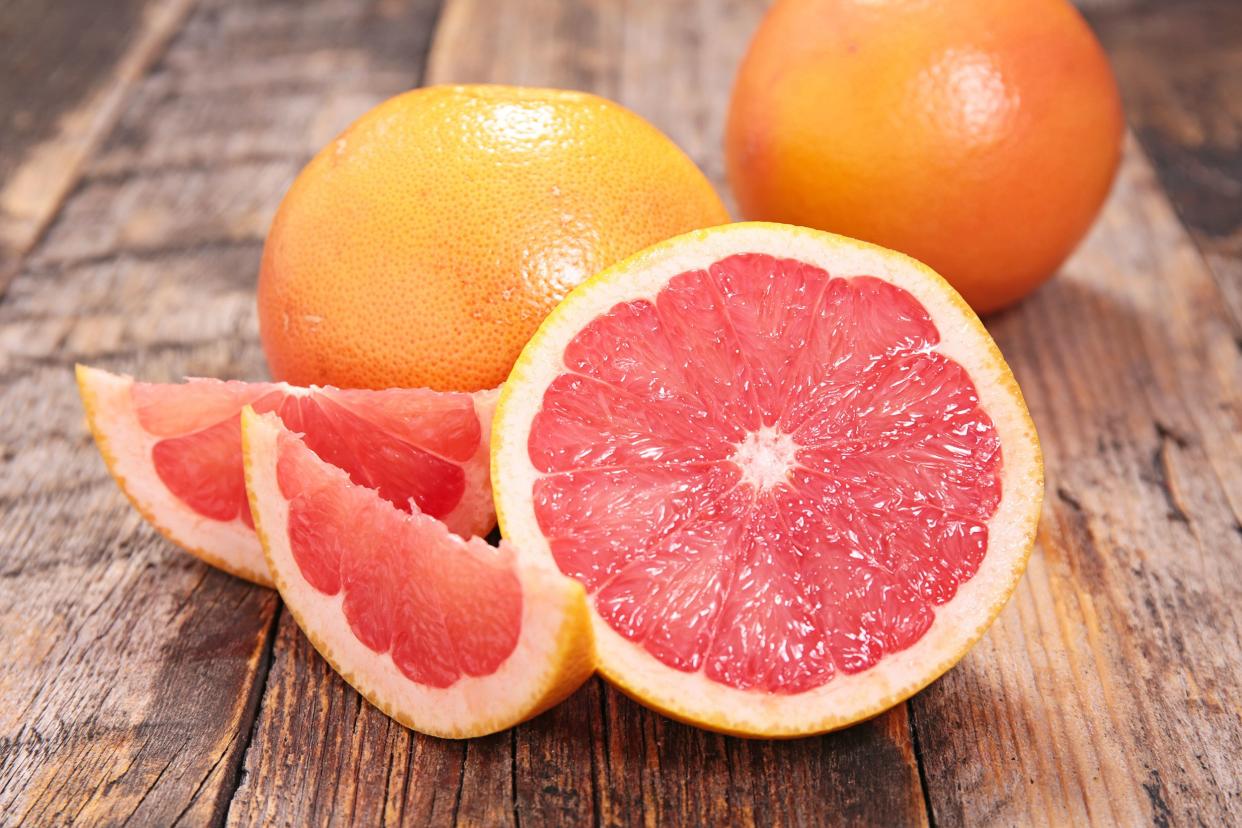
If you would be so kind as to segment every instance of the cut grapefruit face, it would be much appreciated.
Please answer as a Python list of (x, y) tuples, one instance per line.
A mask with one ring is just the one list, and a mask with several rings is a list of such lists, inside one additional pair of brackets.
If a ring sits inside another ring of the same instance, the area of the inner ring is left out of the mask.
[(399, 510), (377, 491), (356, 484), (341, 470), (323, 461), (272, 414), (259, 415), (247, 406), (242, 415), (246, 483), (256, 527), (280, 596), (318, 652), (360, 693), (388, 715), (417, 731), (450, 738), (481, 735), (507, 728), (555, 704), (577, 688), (594, 670), (590, 621), (583, 587), (539, 560), (524, 558), (503, 541), (498, 549), (475, 537), (465, 541), (429, 515)]
[(500, 396), (493, 432), (492, 475), (502, 533), (525, 552), (550, 561), (587, 588), (601, 672), (625, 692), (672, 717), (722, 731), (768, 738), (825, 732), (873, 716), (918, 691), (956, 663), (999, 613), (1021, 576), (1031, 549), (1042, 497), (1042, 464), (1036, 434), (1013, 376), (980, 321), (947, 283), (927, 267), (892, 251), (821, 232), (773, 224), (747, 223), (700, 231), (669, 240), (611, 268), (579, 287), (549, 316), (522, 354)]
[(411, 388), (376, 391), (294, 387), (283, 383), (248, 383), (195, 378), (180, 384), (152, 384), (78, 365), (77, 380), (94, 438), (113, 476), (139, 512), (165, 536), (209, 564), (259, 584), (272, 585), (254, 529), (244, 484), (239, 417), (243, 405), (275, 413), (326, 459), (347, 471), (356, 482), (374, 488), (395, 506), (409, 509), (411, 503), (464, 537), (487, 534), (495, 523), (487, 464), (489, 429), (497, 391), (462, 394)]

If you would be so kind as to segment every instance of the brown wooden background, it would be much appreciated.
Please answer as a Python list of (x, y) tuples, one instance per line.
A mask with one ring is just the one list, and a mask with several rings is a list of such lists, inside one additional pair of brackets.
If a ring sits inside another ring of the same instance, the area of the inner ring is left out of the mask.
[(1049, 486), (1037, 550), (1017, 595), (984, 641), (954, 670), (908, 703), (873, 721), (827, 737), (784, 743), (733, 740), (653, 716), (595, 680), (556, 710), (509, 732), (465, 743), (414, 736), (362, 703), (313, 653), (273, 594), (210, 570), (165, 544), (124, 502), (90, 444), (70, 376), (75, 359), (166, 381), (187, 374), (261, 378), (252, 292), (263, 235), (281, 194), (305, 160), (361, 111), (416, 83), (487, 80), (587, 88), (624, 102), (669, 132), (721, 186), (720, 129), (734, 66), (765, 4), (762, 0), (264, 0), (0, 0), (0, 290), (0, 507), (0, 822), (7, 824), (378, 824), (837, 824), (1237, 824), (1242, 821), (1242, 382), (1242, 4), (1234, 0), (1099, 0), (1083, 6), (1114, 58), (1134, 132), (1116, 190), (1096, 231), (1059, 277), (1019, 307), (987, 320), (1023, 386), (1045, 445)]

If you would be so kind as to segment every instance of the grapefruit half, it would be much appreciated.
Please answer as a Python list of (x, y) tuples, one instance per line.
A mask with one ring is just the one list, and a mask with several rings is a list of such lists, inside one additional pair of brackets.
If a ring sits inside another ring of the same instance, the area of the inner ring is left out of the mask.
[(464, 537), (487, 534), (495, 523), (487, 464), (489, 426), (497, 392), (449, 393), (423, 389), (343, 390), (327, 387), (302, 388), (285, 384), (192, 379), (180, 384), (151, 384), (79, 364), (76, 376), (92, 433), (111, 474), (139, 512), (165, 536), (209, 564), (262, 585), (272, 585), (254, 529), (244, 484), (239, 416), (247, 403), (259, 411), (274, 411), (326, 459), (346, 470), (355, 481), (377, 489), (383, 497), (401, 508), (416, 507)]
[(1011, 372), (976, 315), (941, 277), (903, 254), (826, 233), (776, 224), (744, 223), (690, 233), (659, 244), (599, 274), (573, 291), (536, 331), (501, 392), (492, 432), (492, 477), (502, 532), (510, 541), (582, 583), (589, 596), (600, 671), (624, 692), (672, 717), (724, 732), (765, 737), (791, 737), (832, 730), (878, 714), (921, 689), (957, 662), (999, 613), (1020, 578), (1031, 550), (1042, 497), (1042, 464), (1036, 433)]
[(527, 719), (566, 697), (593, 672), (591, 629), (583, 587), (540, 561), (525, 558), (503, 541), (498, 549), (477, 538), (464, 540), (416, 508), (402, 512), (373, 489), (355, 484), (346, 473), (319, 458), (273, 414), (259, 415), (247, 406), (242, 415), (246, 484), (258, 534), (281, 598), (318, 651), (360, 693), (388, 715), (417, 731), (452, 738), (489, 734)]

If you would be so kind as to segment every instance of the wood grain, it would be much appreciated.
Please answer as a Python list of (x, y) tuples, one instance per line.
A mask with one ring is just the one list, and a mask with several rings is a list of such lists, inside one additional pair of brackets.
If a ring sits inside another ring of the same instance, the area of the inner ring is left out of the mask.
[[(139, 361), (149, 374), (180, 372), (192, 356), (201, 368), (224, 364), (240, 345), (216, 331), (238, 321), (234, 296), (249, 289), (235, 284), (235, 257), (186, 256), (157, 262), (133, 261), (121, 255), (117, 259), (24, 270), (0, 307), (0, 538), (4, 561), (0, 579), (0, 810), (18, 824), (84, 823), (203, 821), (222, 810), (241, 754), (265, 664), (275, 597), (203, 567), (169, 546), (135, 514), (108, 476), (86, 432), (70, 369), (75, 358), (132, 370)], [(184, 319), (175, 345), (153, 339), (167, 315)], [(167, 290), (169, 278), (182, 278), (192, 289)]]
[(1049, 491), (1036, 555), (1014, 599), (983, 643), (956, 668), (913, 702), (935, 819), (944, 822), (1154, 824), (1237, 822), (1242, 808), (1242, 724), (1233, 691), (1239, 685), (1242, 534), (1238, 530), (1242, 488), (1242, 392), (1238, 329), (1228, 315), (1218, 285), (1175, 216), (1140, 148), (1130, 143), (1118, 184), (1097, 229), (1059, 277), (1016, 309), (989, 322), (1027, 397), (1044, 445)]
[(1130, 10), (1101, 9), (1088, 15), (1109, 52), (1122, 90), (1128, 118), (1153, 165), (1164, 190), (1208, 262), (1235, 323), (1242, 321), (1242, 4), (1232, 0), (1193, 0), (1189, 2), (1144, 4)]
[(83, 162), (117, 117), (129, 91), (182, 21), (193, 0), (73, 0), (49, 4), (38, 0), (14, 0), (5, 5), (0, 24), (0, 110), (6, 121), (0, 129), (0, 296), (15, 274), (22, 257), (28, 252), (78, 178)]
[(254, 736), (227, 819), (230, 825), (399, 824), (449, 824), (458, 810), (466, 744), (419, 737), (370, 706), (324, 663), (287, 613), (281, 614), (272, 664)]

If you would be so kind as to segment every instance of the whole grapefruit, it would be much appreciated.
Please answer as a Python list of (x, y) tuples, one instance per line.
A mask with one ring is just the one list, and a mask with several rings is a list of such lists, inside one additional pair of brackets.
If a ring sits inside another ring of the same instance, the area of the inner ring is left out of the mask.
[(725, 145), (731, 187), (745, 217), (811, 226), (883, 244), (923, 260), (944, 275), (979, 312), (994, 310), (1016, 301), (1051, 276), (1085, 234), (1107, 194), (1119, 160), (1124, 121), (1118, 91), (1104, 52), (1080, 14), (1064, 0), (779, 0), (762, 21), (738, 73), (729, 112)]
[(499, 385), (532, 332), (569, 289), (597, 271), (653, 243), (688, 230), (725, 223), (729, 218), (716, 193), (692, 161), (652, 124), (614, 102), (579, 92), (498, 86), (442, 86), (416, 90), (394, 97), (368, 112), (319, 153), (297, 177), (276, 214), (263, 254), (257, 297), (261, 338), (273, 377), (292, 383), (375, 388), (397, 386), (467, 391)]

